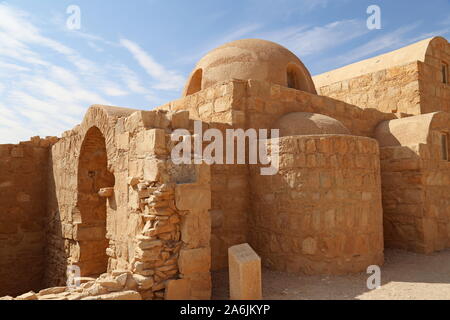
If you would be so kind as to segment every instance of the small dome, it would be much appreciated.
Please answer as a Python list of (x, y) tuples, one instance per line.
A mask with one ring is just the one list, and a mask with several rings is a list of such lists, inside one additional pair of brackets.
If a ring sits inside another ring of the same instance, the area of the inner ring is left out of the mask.
[(184, 91), (183, 96), (189, 95), (212, 86), (217, 83), (233, 79), (248, 80), (260, 80), (316, 94), (315, 87), (309, 72), (297, 56), (287, 49), (273, 42), (257, 39), (247, 39), (230, 42), (211, 51), (199, 61), (196, 67), (190, 76)]
[(349, 130), (339, 121), (333, 118), (321, 114), (298, 112), (294, 112), (285, 115), (278, 119), (272, 128), (280, 130), (280, 137), (288, 136), (305, 135), (339, 134), (350, 135)]

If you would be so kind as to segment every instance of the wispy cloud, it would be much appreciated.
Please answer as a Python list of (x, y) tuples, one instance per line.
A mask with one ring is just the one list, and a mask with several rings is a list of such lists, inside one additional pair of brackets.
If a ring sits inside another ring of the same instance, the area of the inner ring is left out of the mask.
[(410, 36), (411, 32), (418, 28), (420, 22), (416, 23), (401, 27), (393, 31), (374, 38), (362, 45), (356, 47), (342, 55), (337, 56), (324, 62), (327, 64), (333, 64), (346, 65), (358, 61), (362, 59), (371, 57), (377, 54), (397, 49), (404, 46), (426, 38), (437, 34), (434, 32), (427, 34), (423, 34), (419, 36)]
[(152, 87), (156, 89), (167, 90), (178, 90), (182, 88), (184, 81), (184, 77), (183, 77), (175, 71), (168, 70), (162, 65), (155, 61), (155, 59), (146, 52), (136, 43), (123, 37), (120, 41), (121, 45), (125, 47), (132, 55), (139, 64), (154, 80), (156, 82)]
[(308, 26), (299, 26), (286, 28), (267, 33), (260, 34), (259, 37), (279, 43), (290, 49), (301, 57), (317, 54), (343, 44), (368, 33), (368, 29), (366, 28), (365, 21), (359, 20), (340, 20), (321, 26), (310, 27)]
[[(31, 23), (30, 14), (4, 3), (0, 3), (0, 68), (5, 71), (0, 72), (0, 143), (11, 142), (28, 139), (30, 135), (59, 135), (79, 122), (88, 106), (95, 103), (111, 104), (110, 98), (126, 95), (130, 93), (124, 83), (120, 81), (111, 81), (109, 66), (101, 65), (83, 57), (78, 51), (45, 35), (35, 24)], [(52, 56), (52, 61), (47, 60), (47, 56)]]
[(202, 45), (194, 52), (189, 53), (185, 53), (182, 57), (177, 60), (178, 63), (189, 64), (193, 64), (197, 62), (206, 54), (210, 51), (224, 44), (232, 41), (241, 39), (246, 38), (256, 37), (256, 32), (264, 26), (262, 24), (254, 23), (237, 26), (231, 29), (227, 32), (221, 36), (215, 37), (213, 41), (208, 42)]
[(107, 49), (123, 50), (127, 48), (150, 76), (145, 80), (122, 62), (115, 61), (111, 55), (108, 61), (95, 62), (73, 48), (48, 36), (34, 21), (38, 21), (27, 12), (7, 4), (0, 2), (0, 71), (0, 104), (0, 143), (15, 142), (28, 139), (31, 135), (58, 135), (80, 122), (88, 106), (92, 104), (105, 104), (114, 105), (117, 99), (132, 95), (156, 104), (161, 102), (153, 90), (179, 90), (184, 80), (177, 72), (169, 70), (157, 62), (136, 44), (128, 40), (114, 43), (92, 34), (76, 31), (68, 34), (83, 40), (86, 47), (97, 52)]

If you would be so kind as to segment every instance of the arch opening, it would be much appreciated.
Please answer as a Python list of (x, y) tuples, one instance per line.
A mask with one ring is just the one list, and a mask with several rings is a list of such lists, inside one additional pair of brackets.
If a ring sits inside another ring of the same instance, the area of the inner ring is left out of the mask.
[(286, 76), (287, 74), (287, 86), (290, 88), (303, 91), (309, 91), (309, 86), (305, 76), (303, 72), (300, 68), (300, 67), (292, 63), (287, 66)]
[(75, 223), (75, 234), (74, 238), (79, 249), (77, 258), (72, 257), (76, 265), (80, 266), (81, 276), (97, 276), (107, 271), (108, 259), (106, 252), (108, 245), (108, 241), (106, 237), (107, 202), (104, 197), (100, 197), (98, 193), (101, 188), (113, 187), (115, 183), (114, 175), (107, 170), (107, 155), (105, 139), (100, 130), (96, 127), (92, 127), (87, 132), (80, 151), (78, 167), (78, 187), (77, 208), (78, 212)]
[(202, 87), (203, 70), (201, 69), (199, 69), (195, 71), (190, 80), (189, 84), (187, 88), (186, 95), (191, 95), (201, 91)]

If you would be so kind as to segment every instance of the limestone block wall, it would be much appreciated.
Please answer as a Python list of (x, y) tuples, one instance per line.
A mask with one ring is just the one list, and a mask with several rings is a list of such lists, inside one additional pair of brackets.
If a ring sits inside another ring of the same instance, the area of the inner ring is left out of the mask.
[[(115, 185), (113, 174), (118, 174), (118, 179), (124, 177), (123, 171), (128, 169), (127, 155), (116, 146), (115, 133), (116, 126), (122, 125), (126, 116), (131, 114), (135, 110), (127, 110), (119, 108), (109, 109), (102, 106), (93, 106), (88, 111), (82, 124), (64, 133), (60, 141), (54, 145), (51, 151), (52, 167), (49, 171), (49, 183), (47, 224), (47, 263), (45, 281), (47, 287), (65, 284), (67, 266), (74, 264), (81, 268), (81, 276), (95, 276), (107, 271), (108, 265), (108, 259), (105, 255), (105, 251), (108, 246), (106, 239), (114, 238), (115, 232), (106, 228), (118, 221), (123, 222), (120, 217), (128, 216), (128, 212), (123, 208), (128, 206), (128, 196), (122, 192), (126, 188), (126, 179)], [(114, 196), (108, 199), (99, 197), (97, 193), (102, 187), (114, 187)], [(128, 261), (127, 251), (120, 251), (120, 256)], [(122, 225), (125, 229), (128, 225), (128, 220)], [(90, 155), (97, 155), (97, 160)], [(138, 127), (137, 120), (133, 125)], [(89, 159), (93, 161), (83, 161)]]
[[(212, 260), (212, 270), (227, 268), (227, 253), (230, 246), (247, 242), (247, 219), (249, 208), (249, 198), (248, 169), (246, 165), (229, 165), (213, 164), (211, 168), (212, 207), (209, 213), (212, 224), (211, 244)], [(226, 129), (239, 128), (245, 127), (244, 107), (245, 101), (246, 81), (229, 81), (211, 87), (207, 89), (157, 108), (157, 110), (166, 110), (171, 112), (188, 111), (191, 119), (191, 130), (193, 127), (192, 120), (200, 120), (203, 124), (203, 130), (211, 128), (220, 129), (224, 134)]]
[(327, 96), (366, 108), (375, 108), (383, 112), (390, 113), (390, 112), (411, 115), (416, 115), (439, 111), (450, 111), (450, 83), (443, 83), (442, 70), (443, 64), (450, 65), (450, 46), (447, 40), (441, 37), (436, 37), (427, 39), (392, 52), (366, 60), (316, 76), (314, 80), (319, 94)]
[[(354, 135), (372, 136), (374, 128), (381, 121), (396, 118), (391, 114), (386, 114), (374, 109), (364, 109), (333, 99), (260, 81), (251, 80), (247, 81), (237, 80), (231, 80), (211, 87), (184, 98), (173, 101), (156, 109), (172, 112), (187, 110), (192, 120), (202, 120), (204, 128), (217, 128), (223, 131), (230, 128), (252, 128), (256, 129), (265, 128), (270, 129), (280, 117), (290, 112), (314, 112), (330, 116), (342, 122)], [(212, 208), (210, 212), (213, 230), (211, 238), (213, 271), (227, 267), (227, 250), (231, 246), (247, 242), (247, 236), (251, 232), (246, 223), (250, 210), (250, 188), (248, 167), (244, 165), (211, 165)]]
[(345, 125), (353, 135), (372, 137), (375, 127), (382, 121), (396, 118), (393, 114), (384, 113), (375, 109), (365, 109), (328, 97), (316, 95), (306, 92), (292, 89), (259, 81), (251, 80), (247, 82), (247, 89), (245, 93), (245, 105), (234, 106), (235, 112), (241, 117), (245, 119), (245, 124), (247, 128), (271, 128), (280, 117), (291, 112), (308, 112), (322, 114), (338, 120)]
[(405, 249), (422, 253), (429, 253), (448, 247), (449, 236), (448, 223), (449, 216), (448, 205), (449, 162), (446, 158), (448, 144), (442, 138), (449, 135), (450, 115), (444, 111), (385, 122), (380, 124), (375, 134), (380, 144), (383, 198), (385, 240), (386, 246)]
[(413, 145), (381, 148), (383, 198), (385, 241), (387, 247), (399, 248), (427, 254), (450, 247), (450, 213), (449, 209), (450, 199), (448, 193), (450, 182), (450, 162), (441, 159), (441, 131), (431, 131), (429, 138), (429, 143)]
[(420, 75), (419, 62), (412, 62), (406, 64), (366, 74), (350, 79), (339, 81), (317, 88), (319, 94), (343, 101), (350, 104), (359, 106), (363, 108), (373, 108), (386, 113), (403, 113), (413, 115), (421, 114), (421, 93), (419, 79)]
[(340, 274), (363, 271), (370, 265), (383, 265), (383, 239), (380, 172), (378, 144), (374, 139), (353, 136), (326, 135), (322, 136), (293, 136), (280, 138), (280, 170), (276, 176), (262, 176), (256, 166), (251, 169), (252, 195), (252, 210), (249, 222), (249, 239), (252, 246), (261, 257), (263, 264), (274, 270), (310, 274)]
[(97, 278), (100, 274), (108, 280), (92, 283), (92, 287), (77, 294), (76, 299), (100, 296), (107, 293), (111, 286), (110, 276), (122, 271), (132, 276), (137, 285), (112, 285), (115, 291), (125, 290), (136, 290), (143, 299), (160, 299), (177, 297), (182, 287), (184, 298), (209, 299), (211, 291), (210, 266), (210, 241), (211, 227), (208, 211), (211, 207), (210, 168), (185, 167), (174, 165), (169, 155), (173, 145), (170, 136), (175, 128), (190, 130), (189, 112), (169, 113), (165, 111), (139, 111), (103, 106), (93, 106), (89, 110), (82, 124), (69, 132), (52, 149), (53, 167), (49, 180), (54, 182), (48, 234), (46, 286), (64, 285), (66, 280), (66, 269), (69, 264), (79, 266), (83, 277)]
[(450, 112), (450, 80), (447, 78), (447, 83), (443, 83), (442, 78), (442, 64), (446, 63), (448, 67), (450, 64), (450, 45), (444, 38), (437, 38), (436, 40), (431, 42), (424, 61), (419, 63), (419, 83), (421, 95), (421, 107), (422, 113), (426, 113), (438, 111), (443, 111)]
[(442, 159), (442, 148), (441, 139), (442, 131), (433, 130), (429, 137), (429, 143), (426, 145), (421, 145), (419, 150), (422, 160), (424, 192), (423, 198), (424, 200), (424, 227), (426, 248), (426, 252), (430, 252), (442, 250), (450, 247), (450, 197), (449, 193), (450, 187), (450, 162)]
[(424, 223), (423, 219), (425, 190), (422, 182), (424, 178), (421, 168), (421, 159), (419, 149), (422, 145), (414, 146), (400, 146), (384, 147), (380, 148), (380, 152), (382, 180), (385, 243), (386, 247), (399, 248), (424, 253), (428, 251), (425, 244)]
[(46, 204), (46, 177), (48, 165), (48, 147), (57, 140), (55, 138), (43, 139), (36, 137), (30, 141), (21, 143), (17, 145), (0, 145), (0, 295), (14, 295), (27, 291), (41, 289), (43, 285), (45, 262), (45, 226)]

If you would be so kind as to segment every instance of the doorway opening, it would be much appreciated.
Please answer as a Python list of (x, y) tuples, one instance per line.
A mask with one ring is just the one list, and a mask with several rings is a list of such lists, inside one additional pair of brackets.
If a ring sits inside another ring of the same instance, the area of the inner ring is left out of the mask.
[(77, 252), (76, 263), (80, 268), (81, 276), (90, 276), (95, 277), (107, 271), (108, 259), (106, 252), (108, 245), (108, 241), (106, 235), (107, 201), (105, 197), (100, 197), (98, 193), (101, 188), (113, 187), (115, 182), (114, 175), (108, 171), (107, 164), (107, 155), (105, 139), (100, 130), (96, 127), (92, 127), (88, 131), (82, 144), (78, 166), (78, 194), (77, 205), (78, 213), (74, 219), (75, 226), (74, 239), (77, 243), (78, 248)]

